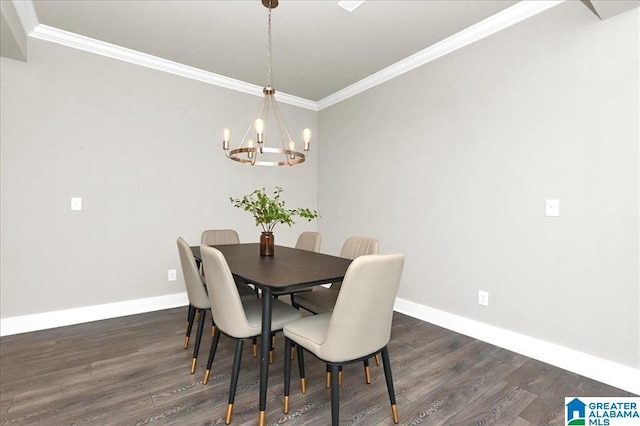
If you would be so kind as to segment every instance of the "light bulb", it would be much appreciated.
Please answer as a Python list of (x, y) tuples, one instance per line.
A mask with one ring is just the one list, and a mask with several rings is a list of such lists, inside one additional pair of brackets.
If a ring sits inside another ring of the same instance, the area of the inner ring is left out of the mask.
[(264, 121), (261, 119), (256, 119), (255, 122), (255, 128), (257, 135), (257, 142), (259, 146), (263, 146), (262, 145), (264, 141), (263, 137), (264, 129)]
[[(289, 144), (289, 150), (295, 152), (296, 150), (295, 141), (290, 141)], [(295, 159), (295, 155), (294, 154), (290, 154), (290, 157), (292, 160)]]
[(303, 132), (304, 151), (309, 151), (309, 147), (311, 135), (311, 131), (309, 128), (305, 128), (303, 131)]
[(223, 148), (224, 150), (228, 150), (229, 149), (230, 131), (227, 127), (223, 131)]
[[(255, 146), (254, 142), (252, 140), (248, 140), (247, 142), (247, 146), (249, 149), (253, 149)], [(254, 152), (252, 151), (250, 151), (246, 154), (248, 154), (248, 158), (253, 158)]]
[(256, 133), (260, 134), (264, 133), (264, 121), (261, 119), (256, 119), (255, 122), (255, 127)]

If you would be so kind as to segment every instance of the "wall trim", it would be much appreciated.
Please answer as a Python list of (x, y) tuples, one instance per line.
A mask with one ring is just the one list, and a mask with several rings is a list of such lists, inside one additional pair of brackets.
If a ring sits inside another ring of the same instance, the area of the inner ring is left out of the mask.
[(5, 318), (0, 318), (0, 336), (5, 336), (72, 325), (100, 320), (144, 313), (188, 305), (188, 298), (186, 292), (181, 293), (96, 305), (41, 313)]
[[(567, 0), (524, 0), (435, 44), (416, 53), (322, 99), (318, 102), (284, 93), (278, 92), (277, 97), (279, 102), (311, 110), (316, 112), (331, 106), (461, 48), (489, 36), (558, 5)], [(38, 23), (37, 16), (31, 0), (13, 0), (18, 15), (28, 35), (35, 38), (142, 66), (260, 97), (262, 93), (262, 87), (249, 83), (115, 45)]]
[[(640, 394), (640, 369), (620, 364), (552, 343), (531, 337), (399, 298), (396, 298), (394, 310), (413, 317), (518, 353), (636, 394)], [(47, 312), (0, 319), (0, 336), (6, 336), (131, 315), (173, 308), (188, 305), (188, 295), (184, 292), (174, 294)]]
[[(29, 32), (29, 36), (80, 50), (168, 73), (259, 97), (263, 96), (263, 87), (182, 64), (137, 51), (45, 25), (38, 24)], [(277, 100), (282, 103), (317, 111), (317, 102), (277, 91)]]
[(394, 310), (410, 316), (489, 343), (598, 381), (640, 395), (640, 369), (624, 365), (597, 357), (572, 349), (487, 324), (396, 297)]
[(560, 4), (567, 0), (549, 1), (535, 1), (527, 0), (522, 1), (463, 30), (458, 32), (443, 40), (387, 67), (318, 101), (318, 110), (322, 110), (421, 66), (450, 53), (498, 32)]

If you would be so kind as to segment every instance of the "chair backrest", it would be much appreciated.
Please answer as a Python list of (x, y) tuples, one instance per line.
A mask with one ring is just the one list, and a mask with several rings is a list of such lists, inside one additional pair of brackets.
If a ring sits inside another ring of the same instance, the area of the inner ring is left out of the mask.
[(387, 255), (367, 255), (358, 257), (352, 262), (347, 271), (332, 313), (325, 340), (321, 345), (319, 356), (324, 360), (337, 362), (361, 358), (381, 349), (389, 343), (395, 298), (398, 290), (404, 264), (404, 256), (400, 254), (389, 254)]
[(193, 255), (189, 245), (183, 238), (179, 237), (177, 241), (178, 250), (182, 269), (186, 288), (190, 304), (201, 309), (206, 309), (210, 308), (210, 302), (197, 266)]
[(203, 231), (201, 238), (201, 243), (208, 246), (219, 245), (240, 244), (238, 233), (234, 230), (230, 229), (213, 229)]
[(379, 246), (378, 240), (372, 238), (360, 237), (349, 237), (345, 242), (341, 250), (340, 257), (351, 259), (357, 258), (358, 256), (374, 254), (378, 254)]
[(256, 331), (250, 327), (233, 277), (224, 256), (220, 251), (213, 247), (201, 245), (201, 255), (204, 267), (205, 274), (208, 278), (208, 282), (214, 283), (208, 287), (209, 299), (215, 324), (225, 333), (233, 337), (238, 338), (251, 337)]
[[(378, 254), (379, 246), (378, 240), (372, 238), (362, 237), (357, 237), (349, 237), (345, 242), (341, 250), (340, 257), (351, 259), (354, 259), (363, 255), (367, 255)], [(341, 286), (341, 283), (332, 283), (331, 288), (335, 290), (339, 290)]]
[(302, 232), (298, 238), (296, 243), (295, 248), (314, 252), (319, 252), (321, 243), (321, 234), (317, 232)]

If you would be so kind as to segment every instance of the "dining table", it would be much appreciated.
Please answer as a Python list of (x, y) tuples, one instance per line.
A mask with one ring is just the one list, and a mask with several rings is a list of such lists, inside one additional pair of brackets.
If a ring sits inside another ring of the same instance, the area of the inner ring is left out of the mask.
[[(269, 354), (271, 343), (272, 298), (275, 291), (279, 294), (288, 292), (292, 293), (323, 284), (342, 281), (352, 260), (330, 255), (282, 246), (275, 246), (273, 256), (260, 256), (260, 243), (247, 243), (243, 244), (217, 245), (213, 246), (222, 252), (233, 276), (237, 281), (253, 285), (260, 290), (262, 305), (262, 320), (260, 354), (260, 388), (258, 425), (264, 426), (265, 420), (269, 366)], [(201, 261), (200, 246), (190, 247), (196, 260)]]

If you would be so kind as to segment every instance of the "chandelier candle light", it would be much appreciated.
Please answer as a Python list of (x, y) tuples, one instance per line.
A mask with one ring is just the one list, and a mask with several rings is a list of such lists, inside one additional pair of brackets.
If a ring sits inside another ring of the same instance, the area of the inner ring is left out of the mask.
[[(230, 150), (230, 130), (226, 127), (223, 132), (223, 149), (229, 159), (245, 164), (267, 166), (290, 166), (303, 163), (306, 158), (305, 154), (296, 150), (296, 143), (290, 135), (275, 98), (276, 91), (271, 85), (272, 56), (271, 51), (271, 11), (278, 6), (278, 0), (262, 0), (262, 4), (269, 9), (268, 20), (267, 79), (267, 85), (263, 89), (263, 96), (239, 147), (234, 149)], [(268, 124), (268, 119), (271, 115), (280, 136), (281, 147), (268, 147), (266, 139)], [(306, 154), (309, 150), (311, 135), (310, 129), (306, 128), (303, 132), (303, 149)], [(255, 142), (249, 138), (253, 126), (256, 135)], [(265, 154), (271, 155), (271, 162), (269, 158)]]

